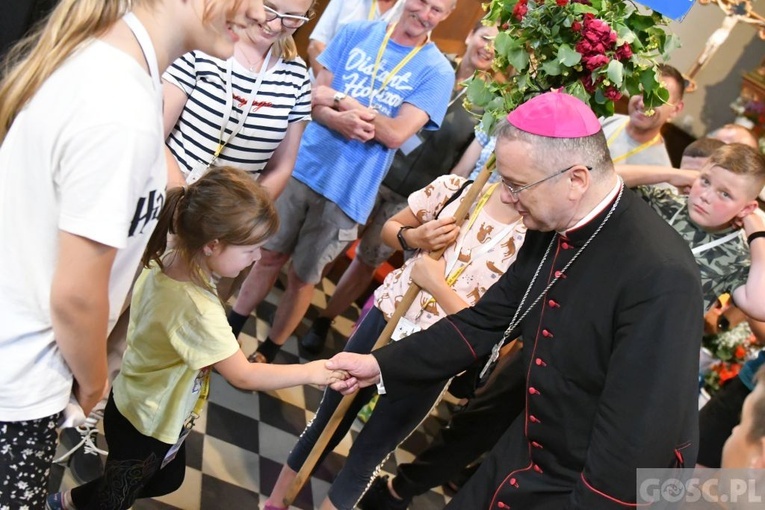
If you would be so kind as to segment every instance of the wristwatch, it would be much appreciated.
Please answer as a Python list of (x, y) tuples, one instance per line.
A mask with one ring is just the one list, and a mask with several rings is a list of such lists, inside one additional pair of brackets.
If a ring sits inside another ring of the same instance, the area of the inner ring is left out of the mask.
[(340, 102), (341, 101), (347, 97), (347, 94), (338, 91), (334, 93), (333, 99), (333, 103), (334, 107), (338, 107)]
[(414, 228), (411, 226), (402, 226), (397, 233), (397, 237), (399, 242), (401, 246), (404, 251), (412, 251), (415, 249), (408, 245), (403, 235), (403, 231)]

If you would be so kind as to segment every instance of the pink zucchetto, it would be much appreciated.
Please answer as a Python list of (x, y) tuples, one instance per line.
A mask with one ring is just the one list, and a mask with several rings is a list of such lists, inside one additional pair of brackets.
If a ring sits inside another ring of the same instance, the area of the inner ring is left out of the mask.
[(560, 92), (547, 92), (531, 99), (520, 105), (507, 116), (508, 123), (521, 130), (535, 135), (558, 138), (579, 138), (593, 135), (602, 129), (596, 116), (589, 106), (574, 96)]

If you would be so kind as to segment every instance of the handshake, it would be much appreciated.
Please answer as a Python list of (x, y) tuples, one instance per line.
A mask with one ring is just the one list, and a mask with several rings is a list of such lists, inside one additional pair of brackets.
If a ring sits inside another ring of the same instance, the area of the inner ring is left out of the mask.
[(371, 354), (359, 354), (347, 352), (342, 352), (323, 362), (323, 366), (325, 373), (325, 384), (344, 395), (351, 394), (362, 388), (376, 384), (380, 381), (380, 369), (376, 359)]

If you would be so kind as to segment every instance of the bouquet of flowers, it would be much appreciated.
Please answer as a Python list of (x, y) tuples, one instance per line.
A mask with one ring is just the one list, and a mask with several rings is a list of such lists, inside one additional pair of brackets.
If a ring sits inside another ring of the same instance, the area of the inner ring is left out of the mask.
[(738, 116), (748, 119), (751, 123), (752, 127), (765, 125), (765, 103), (760, 100), (752, 98), (746, 98), (740, 97), (730, 106)]
[(482, 128), (490, 133), (494, 123), (520, 104), (534, 96), (553, 89), (561, 89), (589, 104), (598, 116), (611, 116), (614, 112), (614, 103), (624, 95), (642, 94), (648, 109), (668, 101), (668, 91), (658, 82), (655, 70), (656, 62), (679, 44), (676, 37), (666, 33), (662, 27), (670, 21), (661, 15), (646, 9), (643, 13), (630, 1), (608, 0), (492, 0), (488, 6), (487, 23), (497, 23), (501, 29), (495, 41), (495, 68), (503, 71), (512, 68), (515, 72), (506, 82), (486, 81), (474, 78), (468, 84), (466, 102), (484, 108)]
[(731, 378), (736, 377), (745, 362), (755, 356), (759, 350), (756, 339), (745, 320), (730, 330), (715, 334), (705, 335), (702, 342), (703, 346), (712, 357), (712, 361), (704, 375), (704, 389), (711, 394), (719, 390), (722, 385)]

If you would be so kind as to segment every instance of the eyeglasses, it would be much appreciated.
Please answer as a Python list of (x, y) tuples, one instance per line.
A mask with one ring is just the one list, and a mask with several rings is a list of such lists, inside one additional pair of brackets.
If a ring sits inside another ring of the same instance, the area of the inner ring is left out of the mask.
[[(561, 175), (580, 165), (573, 165), (569, 167), (554, 173), (550, 175), (532, 183), (518, 188), (516, 188), (507, 183), (504, 177), (500, 177), (503, 184), (508, 190), (510, 192), (514, 199), (517, 199), (519, 195), (522, 191), (527, 190), (553, 178)], [(588, 166), (584, 166), (588, 171), (592, 171), (592, 167)]]
[(266, 22), (270, 22), (278, 18), (280, 19), (281, 23), (284, 28), (295, 29), (300, 27), (310, 20), (308, 17), (302, 16), (282, 14), (275, 10), (267, 6), (264, 6)]

